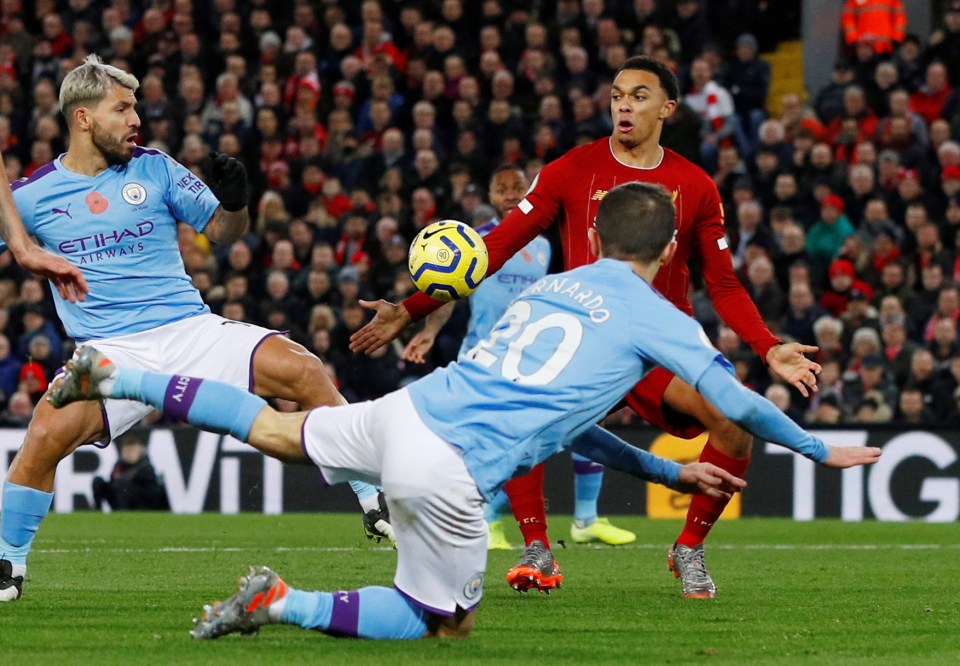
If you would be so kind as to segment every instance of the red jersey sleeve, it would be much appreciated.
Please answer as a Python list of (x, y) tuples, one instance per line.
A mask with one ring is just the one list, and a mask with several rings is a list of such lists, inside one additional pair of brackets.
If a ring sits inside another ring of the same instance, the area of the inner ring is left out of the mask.
[[(494, 274), (513, 256), (556, 220), (561, 206), (556, 184), (563, 182), (560, 167), (565, 160), (561, 159), (546, 166), (535, 179), (524, 199), (489, 233), (484, 238), (489, 256), (487, 276)], [(414, 321), (420, 320), (444, 304), (418, 291), (403, 301), (403, 305)]]
[(704, 281), (714, 307), (722, 320), (729, 326), (765, 361), (768, 350), (780, 341), (767, 328), (754, 303), (735, 274), (725, 236), (722, 204), (715, 184), (710, 180), (704, 179), (703, 193), (701, 197), (696, 228), (696, 251), (700, 259)]

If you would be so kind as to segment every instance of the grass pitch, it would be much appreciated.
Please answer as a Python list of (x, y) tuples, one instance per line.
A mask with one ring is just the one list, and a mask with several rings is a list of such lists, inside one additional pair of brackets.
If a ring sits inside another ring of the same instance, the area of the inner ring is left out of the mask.
[[(390, 585), (395, 558), (393, 551), (371, 546), (361, 535), (359, 515), (193, 516), (89, 513), (49, 516), (39, 533), (23, 600), (0, 605), (0, 664), (287, 664), (313, 662), (391, 664), (422, 663), (514, 663), (530, 665), (565, 663), (889, 663), (956, 663), (960, 656), (960, 604), (957, 580), (960, 528), (956, 525), (813, 522), (749, 519), (720, 524), (708, 543), (708, 562), (720, 590), (716, 600), (684, 600), (666, 567), (665, 550), (679, 530), (679, 523), (622, 517), (616, 523), (637, 531), (638, 543), (620, 548), (574, 546), (555, 549), (568, 582), (551, 596), (517, 594), (503, 583), (503, 574), (515, 561), (520, 550), (490, 553), (485, 594), (474, 635), (466, 641), (387, 643), (334, 639), (293, 627), (271, 626), (255, 637), (230, 636), (208, 642), (192, 641), (186, 633), (203, 603), (230, 595), (247, 564), (269, 564), (297, 588), (350, 589), (369, 584)], [(565, 517), (553, 518), (553, 532), (561, 537), (570, 522)]]

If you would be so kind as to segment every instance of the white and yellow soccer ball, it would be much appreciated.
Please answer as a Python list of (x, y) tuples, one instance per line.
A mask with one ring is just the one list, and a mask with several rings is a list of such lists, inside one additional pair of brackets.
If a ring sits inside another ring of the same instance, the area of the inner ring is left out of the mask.
[(409, 252), (408, 265), (415, 286), (429, 296), (442, 301), (449, 301), (466, 297), (475, 291), (485, 276), (488, 268), (488, 253), (482, 237), (470, 226), (455, 220), (443, 220), (431, 224), (420, 231), (411, 244)]

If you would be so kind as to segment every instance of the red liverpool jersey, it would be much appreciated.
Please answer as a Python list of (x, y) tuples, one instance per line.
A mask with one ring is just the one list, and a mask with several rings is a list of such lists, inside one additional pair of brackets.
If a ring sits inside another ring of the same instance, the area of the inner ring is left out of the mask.
[[(754, 304), (734, 273), (724, 233), (723, 207), (715, 184), (703, 170), (665, 147), (660, 164), (651, 168), (630, 167), (614, 156), (607, 137), (573, 149), (541, 170), (523, 200), (485, 239), (489, 254), (488, 274), (492, 274), (525, 245), (554, 222), (558, 222), (564, 257), (564, 265), (567, 270), (595, 261), (588, 244), (587, 230), (593, 223), (600, 202), (609, 190), (624, 183), (636, 181), (660, 184), (672, 193), (677, 215), (677, 250), (674, 259), (658, 272), (653, 286), (688, 315), (693, 311), (688, 296), (690, 274), (688, 264), (691, 254), (699, 258), (704, 279), (714, 306), (722, 319), (763, 358), (777, 340), (765, 326)], [(415, 320), (421, 318), (442, 304), (418, 292), (403, 302), (404, 306)]]

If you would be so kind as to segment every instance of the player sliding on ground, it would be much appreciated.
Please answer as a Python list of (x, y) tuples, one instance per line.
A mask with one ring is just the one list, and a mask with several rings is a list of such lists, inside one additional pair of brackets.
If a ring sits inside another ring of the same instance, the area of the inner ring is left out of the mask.
[(632, 183), (612, 189), (601, 205), (589, 242), (602, 259), (594, 264), (541, 279), (516, 300), (487, 337), (462, 362), (454, 363), (376, 401), (291, 414), (274, 411), (261, 398), (217, 382), (117, 366), (89, 345), (83, 348), (50, 398), (54, 406), (84, 399), (122, 397), (143, 401), (200, 427), (230, 434), (284, 460), (310, 458), (327, 484), (358, 478), (382, 484), (392, 516), (399, 554), (393, 589), (369, 586), (353, 592), (314, 592), (291, 589), (270, 569), (258, 568), (241, 581), (240, 590), (228, 600), (207, 608), (191, 632), (195, 638), (213, 638), (232, 632), (251, 633), (268, 623), (288, 623), (334, 635), (389, 639), (468, 635), (474, 624), (474, 610), (482, 597), (487, 535), (482, 504), (512, 478), (566, 447), (601, 463), (683, 490), (725, 498), (746, 483), (708, 462), (681, 466), (631, 446), (596, 425), (644, 373), (660, 363), (701, 391), (729, 417), (766, 440), (775, 441), (827, 466), (844, 467), (876, 461), (881, 451), (872, 447), (833, 448), (801, 429), (768, 401), (739, 385), (730, 366), (710, 344), (700, 325), (662, 298), (649, 283), (674, 252), (674, 210), (669, 194), (655, 185)]
[[(522, 201), (485, 238), (489, 255), (488, 278), (535, 236), (556, 223), (563, 248), (564, 268), (568, 270), (596, 261), (586, 239), (603, 196), (618, 184), (635, 181), (659, 184), (671, 191), (677, 215), (677, 248), (674, 261), (657, 275), (654, 287), (680, 309), (691, 315), (689, 260), (698, 264), (710, 298), (719, 315), (769, 366), (771, 370), (806, 396), (815, 389), (820, 366), (803, 355), (818, 348), (778, 340), (766, 327), (756, 307), (734, 271), (726, 239), (721, 198), (709, 174), (659, 143), (665, 120), (676, 110), (679, 98), (678, 80), (666, 63), (644, 56), (634, 56), (623, 62), (612, 83), (610, 97), (611, 136), (575, 148), (542, 168)], [(657, 368), (643, 376), (625, 398), (626, 404), (648, 423), (679, 438), (689, 440), (708, 430), (709, 436), (699, 458), (742, 478), (748, 468), (753, 438), (728, 420), (690, 385), (664, 368)], [(705, 562), (704, 541), (726, 506), (728, 500), (700, 495), (692, 499), (684, 526), (668, 552), (668, 565), (680, 580), (683, 597), (710, 598), (718, 591)], [(536, 570), (536, 562), (553, 563), (553, 556), (540, 558), (534, 550), (549, 543), (543, 493), (543, 467), (534, 467), (527, 476), (515, 479), (505, 488), (528, 549), (521, 558), (527, 572)], [(378, 312), (372, 321), (351, 336), (351, 350), (369, 353), (395, 338), (410, 321), (420, 319), (442, 304), (418, 291), (397, 305), (382, 301), (366, 304)], [(571, 537), (576, 541), (599, 539), (605, 526), (596, 521), (573, 526)], [(553, 576), (535, 578), (536, 587), (550, 589)], [(603, 475), (595, 465), (593, 483), (599, 487)]]

